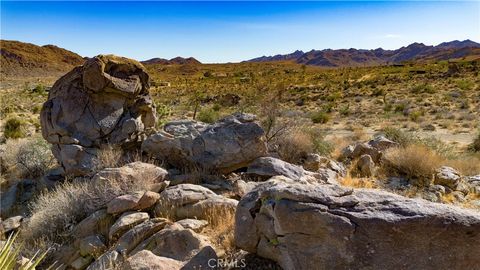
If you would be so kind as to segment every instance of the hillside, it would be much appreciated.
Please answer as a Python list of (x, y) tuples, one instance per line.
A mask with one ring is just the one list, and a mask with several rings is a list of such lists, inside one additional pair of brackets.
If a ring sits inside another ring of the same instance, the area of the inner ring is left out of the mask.
[(407, 61), (435, 61), (453, 59), (480, 55), (480, 44), (469, 40), (457, 41), (445, 42), (435, 46), (428, 46), (422, 43), (414, 43), (396, 50), (386, 50), (379, 48), (374, 50), (350, 49), (342, 49), (334, 50), (330, 49), (320, 50), (312, 50), (308, 52), (296, 51), (294, 53), (285, 55), (264, 56), (246, 61), (249, 62), (266, 62), (290, 60), (300, 64), (328, 67), (346, 67), (371, 66), (389, 64), (395, 64)]
[(4, 40), (0, 40), (0, 52), (1, 58), (0, 63), (1, 67), (0, 76), (17, 77), (50, 76), (55, 76), (69, 71), (74, 67), (82, 64), (84, 60), (80, 55), (62, 48), (52, 45), (38, 46), (33, 44), (16, 41)]

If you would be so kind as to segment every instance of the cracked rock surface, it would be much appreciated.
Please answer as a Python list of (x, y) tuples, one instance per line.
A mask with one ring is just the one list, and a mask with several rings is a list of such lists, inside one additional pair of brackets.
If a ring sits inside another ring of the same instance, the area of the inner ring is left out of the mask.
[(332, 185), (320, 185), (296, 181), (283, 177), (276, 177), (259, 185), (241, 199), (237, 208), (235, 224), (235, 242), (239, 248), (276, 261), (285, 269), (474, 269), (480, 265), (480, 213), (470, 210), (434, 203), (419, 199), (411, 199), (379, 190), (353, 189)]
[(255, 115), (238, 113), (224, 118), (210, 125), (204, 123), (188, 120), (171, 122), (166, 124), (163, 131), (150, 136), (142, 144), (142, 150), (154, 157), (165, 160), (175, 167), (180, 168), (187, 166), (226, 173), (228, 173), (247, 166), (254, 160), (259, 157), (265, 156), (267, 149), (263, 130), (255, 121)]
[(148, 76), (143, 66), (136, 61), (111, 55), (100, 55), (86, 61), (84, 65), (77, 67), (59, 79), (50, 90), (48, 100), (44, 103), (40, 117), (43, 137), (53, 145), (52, 150), (56, 158), (68, 174), (79, 176), (89, 174), (94, 166), (99, 149), (108, 145), (112, 145), (124, 148), (139, 141), (145, 136), (144, 132), (154, 126), (156, 119), (154, 106), (148, 91), (149, 87)]

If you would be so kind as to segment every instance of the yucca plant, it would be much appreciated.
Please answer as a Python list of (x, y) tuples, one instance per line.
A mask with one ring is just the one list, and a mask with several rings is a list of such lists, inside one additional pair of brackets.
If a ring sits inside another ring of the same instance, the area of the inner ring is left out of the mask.
[[(17, 258), (22, 248), (22, 245), (15, 246), (15, 241), (19, 233), (15, 233), (10, 235), (0, 251), (0, 269), (5, 270), (13, 270), (15, 267)], [(23, 265), (18, 268), (20, 270), (32, 270), (43, 260), (46, 255), (48, 251), (41, 253), (41, 255), (39, 251), (29, 260), (30, 264)]]

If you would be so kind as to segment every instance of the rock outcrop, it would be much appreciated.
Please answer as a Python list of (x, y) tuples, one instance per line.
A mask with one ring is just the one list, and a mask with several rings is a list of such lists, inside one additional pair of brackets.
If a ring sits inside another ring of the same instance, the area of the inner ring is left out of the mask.
[(291, 164), (285, 161), (276, 158), (270, 157), (260, 157), (252, 162), (248, 167), (246, 173), (249, 175), (258, 177), (261, 180), (265, 180), (271, 177), (280, 175), (295, 180), (300, 180), (315, 183), (315, 182), (324, 183), (336, 183), (337, 177), (337, 173), (331, 169), (325, 168), (320, 168), (315, 172), (308, 171), (297, 165)]
[(181, 121), (171, 122), (166, 124), (163, 131), (149, 137), (142, 143), (142, 150), (152, 156), (166, 161), (177, 168), (187, 167), (186, 166), (227, 173), (246, 166), (258, 157), (265, 156), (267, 149), (264, 137), (264, 131), (258, 124), (254, 122), (255, 116), (247, 114), (235, 114), (210, 125), (204, 123), (193, 121)]
[(332, 185), (323, 185), (302, 183), (283, 177), (276, 177), (258, 186), (242, 198), (237, 207), (235, 230), (235, 242), (239, 248), (276, 261), (286, 270), (291, 269), (476, 269), (480, 264), (480, 214), (475, 211), (434, 203), (419, 199), (411, 199), (379, 190), (353, 189)]
[(354, 144), (350, 145), (343, 149), (340, 158), (342, 160), (353, 160), (358, 158), (365, 154), (370, 155), (374, 162), (377, 163), (379, 162), (382, 156), (384, 151), (390, 148), (399, 146), (399, 144), (388, 139), (383, 136), (379, 136), (367, 142)]
[[(217, 252), (208, 236), (200, 233), (209, 224), (206, 220), (198, 219), (184, 219), (174, 223), (161, 215), (165, 212), (158, 213), (154, 211), (152, 203), (159, 199), (161, 195), (155, 196), (153, 191), (138, 192), (139, 196), (132, 195), (136, 204), (124, 203), (126, 195), (118, 196), (111, 201), (108, 206), (93, 213), (75, 226), (72, 231), (73, 241), (55, 250), (54, 259), (63, 264), (69, 269), (176, 269), (209, 269), (207, 265), (208, 259), (217, 259)], [(183, 198), (193, 204), (189, 206), (183, 205), (183, 210), (190, 212), (184, 207), (192, 207), (192, 214), (207, 219), (201, 214), (200, 208), (207, 213), (215, 208), (226, 207), (226, 211), (234, 211), (237, 201), (227, 199), (199, 186), (187, 187), (181, 185), (174, 189), (168, 189), (162, 192), (162, 200), (166, 198), (173, 199), (170, 203)], [(115, 211), (109, 211), (110, 206), (119, 204), (123, 204), (129, 207), (115, 207)], [(145, 196), (151, 198), (148, 204), (139, 204)]]
[(181, 184), (179, 185), (168, 188), (160, 194), (160, 198), (155, 208), (155, 214), (158, 216), (163, 216), (168, 217), (173, 220), (179, 220), (189, 218), (194, 218), (208, 220), (211, 215), (225, 215), (234, 213), (238, 201), (221, 196), (202, 186), (190, 184)]
[(84, 65), (75, 68), (57, 81), (49, 92), (48, 100), (43, 106), (40, 119), (43, 137), (53, 145), (52, 150), (55, 157), (63, 167), (67, 174), (78, 176), (90, 174), (95, 166), (99, 150), (109, 145), (127, 148), (136, 143), (144, 137), (146, 131), (154, 127), (156, 120), (155, 109), (149, 93), (149, 78), (143, 66), (136, 61), (111, 55), (100, 55), (86, 61)]

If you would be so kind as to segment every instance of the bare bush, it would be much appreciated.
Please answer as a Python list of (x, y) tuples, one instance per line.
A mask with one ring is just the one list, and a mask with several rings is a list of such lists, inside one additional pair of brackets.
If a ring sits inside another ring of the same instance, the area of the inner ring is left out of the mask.
[(50, 145), (42, 138), (36, 135), (35, 137), (15, 140), (7, 140), (4, 152), (1, 160), (2, 174), (11, 178), (34, 178), (42, 176), (49, 169), (55, 164), (55, 160), (50, 149)]

